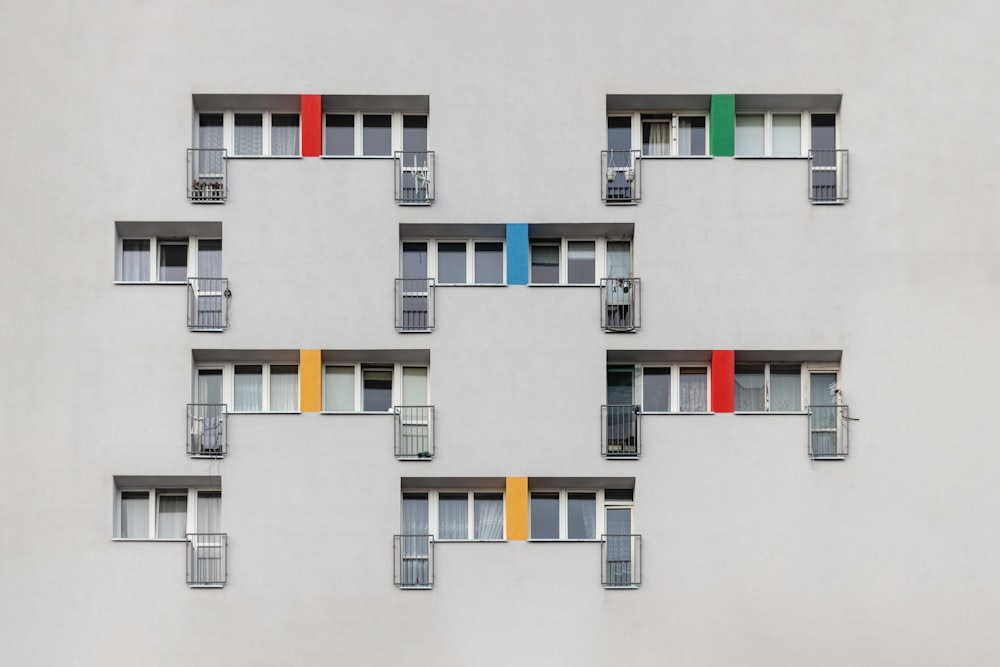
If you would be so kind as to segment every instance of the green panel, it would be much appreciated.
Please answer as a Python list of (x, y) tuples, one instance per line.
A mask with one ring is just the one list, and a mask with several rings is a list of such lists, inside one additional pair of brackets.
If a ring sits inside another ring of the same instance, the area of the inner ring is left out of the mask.
[(725, 95), (712, 95), (710, 113), (710, 148), (712, 156), (733, 156), (735, 151), (735, 95), (730, 93)]

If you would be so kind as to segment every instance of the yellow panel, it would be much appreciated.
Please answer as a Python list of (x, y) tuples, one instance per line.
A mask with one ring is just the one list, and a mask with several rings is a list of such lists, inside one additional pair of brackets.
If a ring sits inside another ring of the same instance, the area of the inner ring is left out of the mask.
[(528, 539), (528, 477), (506, 477), (506, 504), (507, 540), (516, 541), (523, 541)]
[(300, 412), (320, 412), (322, 407), (322, 366), (320, 350), (300, 350), (300, 364), (299, 368), (300, 386)]

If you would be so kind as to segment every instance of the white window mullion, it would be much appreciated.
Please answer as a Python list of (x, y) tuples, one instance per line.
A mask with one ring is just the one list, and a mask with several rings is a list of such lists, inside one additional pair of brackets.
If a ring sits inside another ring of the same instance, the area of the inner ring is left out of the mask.
[(354, 141), (354, 156), (363, 156), (364, 154), (362, 143), (363, 139), (363, 112), (359, 111), (355, 113), (354, 132), (355, 136)]
[(811, 146), (811, 111), (805, 111), (802, 113), (801, 124), (801, 139), (802, 153), (804, 156), (808, 156)]
[(223, 113), (223, 143), (228, 155), (234, 155), (235, 137), (235, 112), (232, 110), (228, 110)]
[(563, 540), (567, 539), (568, 533), (568, 493), (566, 489), (559, 490), (559, 538), (557, 539)]
[(363, 411), (363, 389), (362, 366), (360, 362), (355, 364), (354, 381), (355, 386), (354, 393), (355, 411), (359, 412)]

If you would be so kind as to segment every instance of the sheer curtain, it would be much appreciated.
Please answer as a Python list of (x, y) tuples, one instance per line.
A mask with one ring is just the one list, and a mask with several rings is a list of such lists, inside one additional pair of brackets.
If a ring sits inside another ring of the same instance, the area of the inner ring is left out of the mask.
[(670, 151), (669, 141), (670, 139), (670, 123), (667, 121), (654, 121), (648, 123), (648, 140), (646, 156), (670, 156)]
[(707, 412), (707, 370), (700, 368), (680, 368), (680, 412)]
[(262, 366), (258, 365), (236, 366), (234, 376), (234, 411), (262, 411)]
[(119, 538), (149, 538), (149, 492), (121, 492), (120, 525)]
[(482, 540), (498, 540), (503, 539), (503, 494), (476, 494), (474, 508), (475, 531), (474, 538)]
[(735, 372), (735, 411), (752, 411), (761, 412), (765, 410), (764, 365), (736, 365)]
[(122, 243), (122, 281), (128, 281), (145, 282), (150, 280), (150, 239), (125, 239)]
[(270, 384), (269, 388), (270, 406), (270, 411), (279, 412), (293, 412), (298, 410), (298, 370), (296, 365), (271, 365), (270, 370)]
[(735, 124), (735, 154), (739, 156), (764, 156), (765, 135), (764, 128), (764, 114), (737, 114)]
[(196, 525), (197, 532), (202, 533), (222, 533), (221, 514), (221, 492), (217, 491), (202, 491), (198, 493)]
[(187, 529), (187, 497), (176, 495), (160, 495), (158, 499), (158, 513), (157, 538), (162, 539), (185, 539)]
[(802, 411), (800, 365), (776, 365), (772, 364), (770, 368), (770, 403), (769, 410), (773, 412), (797, 412)]
[(569, 493), (567, 509), (567, 538), (572, 539), (596, 539), (596, 493)]
[(272, 114), (271, 135), (271, 155), (278, 156), (296, 156), (300, 154), (299, 143), (299, 116), (295, 114)]
[(439, 495), (439, 538), (444, 539), (468, 539), (468, 496), (464, 493), (457, 494), (443, 493)]
[(261, 114), (235, 114), (234, 155), (253, 156), (260, 156), (263, 152), (263, 126)]

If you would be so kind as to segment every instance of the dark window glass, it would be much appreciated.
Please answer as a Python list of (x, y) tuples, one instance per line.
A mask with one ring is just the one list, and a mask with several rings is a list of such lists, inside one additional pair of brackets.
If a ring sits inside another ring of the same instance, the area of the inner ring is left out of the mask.
[(363, 371), (363, 411), (380, 412), (388, 411), (392, 404), (392, 369), (368, 369)]
[(442, 283), (466, 283), (466, 242), (438, 242), (438, 280)]
[(538, 284), (554, 284), (559, 282), (559, 262), (560, 248), (558, 244), (547, 244), (537, 243), (531, 245), (531, 282)]
[(188, 247), (186, 243), (169, 244), (161, 244), (159, 255), (159, 280), (166, 282), (183, 282), (187, 280), (187, 263)]
[(531, 493), (530, 518), (530, 539), (559, 539), (559, 494), (554, 492), (538, 493)]
[(643, 390), (642, 394), (643, 410), (647, 412), (666, 412), (670, 410), (670, 393), (671, 369), (666, 367), (660, 368), (643, 368)]
[(354, 114), (328, 114), (326, 118), (325, 137), (325, 155), (354, 155)]
[(365, 114), (363, 118), (363, 155), (368, 156), (391, 156), (391, 114)]
[(568, 539), (596, 539), (596, 495), (592, 493), (568, 493), (568, 500), (567, 535)]
[(480, 284), (501, 284), (503, 280), (503, 242), (476, 242), (475, 247), (475, 283)]

